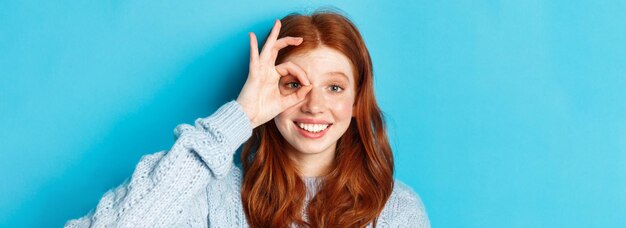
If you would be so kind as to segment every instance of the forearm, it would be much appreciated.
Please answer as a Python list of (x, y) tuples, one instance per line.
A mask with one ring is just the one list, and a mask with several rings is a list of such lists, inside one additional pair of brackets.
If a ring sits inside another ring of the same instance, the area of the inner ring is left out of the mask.
[(214, 178), (220, 178), (226, 175), (232, 166), (233, 155), (235, 151), (252, 133), (249, 121), (236, 102), (229, 102), (223, 106), (210, 117), (197, 119), (194, 126), (183, 124), (177, 126), (175, 133), (177, 140), (170, 150), (144, 156), (139, 163), (130, 181), (121, 185), (114, 190), (107, 192), (98, 205), (94, 214), (68, 222), (67, 227), (74, 225), (92, 226), (143, 227), (163, 226), (168, 222), (179, 220), (178, 216), (185, 213), (180, 212), (185, 204)]

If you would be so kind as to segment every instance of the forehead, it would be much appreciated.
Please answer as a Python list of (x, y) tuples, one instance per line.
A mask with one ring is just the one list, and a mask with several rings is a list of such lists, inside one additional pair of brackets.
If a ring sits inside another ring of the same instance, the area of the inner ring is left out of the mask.
[(285, 58), (284, 61), (290, 61), (301, 67), (311, 79), (322, 75), (336, 77), (342, 77), (343, 72), (349, 81), (352, 82), (354, 77), (353, 78), (352, 66), (350, 60), (340, 52), (334, 49), (324, 46), (322, 46), (315, 49), (301, 53), (291, 55)]

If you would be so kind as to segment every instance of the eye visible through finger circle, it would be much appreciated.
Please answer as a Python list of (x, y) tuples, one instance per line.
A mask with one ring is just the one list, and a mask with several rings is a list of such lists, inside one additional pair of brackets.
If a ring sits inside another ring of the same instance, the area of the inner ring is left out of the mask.
[(290, 89), (296, 89), (300, 87), (301, 86), (299, 82), (291, 81), (293, 82), (290, 82), (286, 83), (286, 87)]
[(291, 75), (287, 75), (283, 77), (282, 77), (279, 83), (279, 87), (281, 94), (286, 95), (292, 94), (298, 90), (303, 87), (302, 83), (295, 77)]

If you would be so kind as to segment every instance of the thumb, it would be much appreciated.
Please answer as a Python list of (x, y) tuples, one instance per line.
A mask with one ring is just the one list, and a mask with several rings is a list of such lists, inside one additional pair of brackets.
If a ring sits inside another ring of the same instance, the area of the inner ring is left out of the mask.
[(313, 87), (312, 85), (307, 85), (309, 86), (303, 86), (294, 93), (292, 93), (288, 95), (282, 97), (282, 102), (284, 106), (284, 108), (287, 108), (292, 106), (300, 102), (305, 99), (307, 94), (310, 92)]

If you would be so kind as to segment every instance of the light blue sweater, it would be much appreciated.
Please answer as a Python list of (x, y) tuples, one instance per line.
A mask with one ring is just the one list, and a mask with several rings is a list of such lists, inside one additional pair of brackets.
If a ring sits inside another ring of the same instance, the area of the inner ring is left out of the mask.
[[(178, 125), (174, 131), (177, 138), (172, 149), (142, 156), (131, 178), (117, 187), (106, 192), (95, 209), (84, 216), (67, 222), (65, 227), (206, 227), (248, 227), (240, 196), (242, 170), (233, 163), (233, 154), (251, 135), (252, 129), (248, 118), (238, 103), (233, 101), (225, 104), (209, 117), (196, 119), (194, 127), (188, 124)], [(378, 227), (430, 227), (425, 209), (418, 195), (406, 185), (396, 180), (394, 189), (378, 220)], [(314, 196), (318, 182), (315, 178), (304, 178), (308, 191), (305, 204)]]

